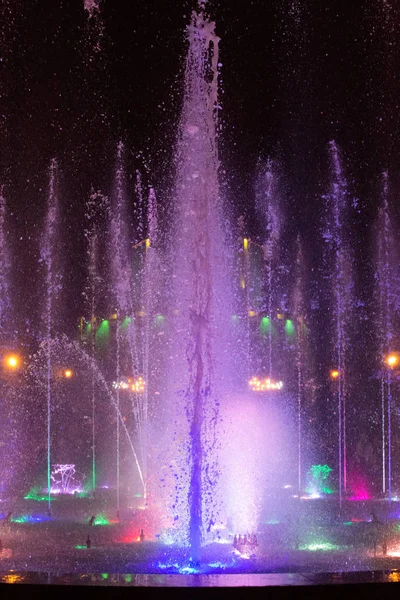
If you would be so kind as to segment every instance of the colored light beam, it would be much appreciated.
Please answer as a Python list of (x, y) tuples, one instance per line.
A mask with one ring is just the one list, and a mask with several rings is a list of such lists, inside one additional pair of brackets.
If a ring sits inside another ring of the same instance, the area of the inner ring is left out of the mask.
[(294, 325), (292, 320), (288, 319), (287, 318), (285, 325), (285, 332), (287, 336), (292, 336), (295, 334), (295, 330)]
[(269, 317), (267, 316), (264, 317), (263, 316), (260, 322), (260, 334), (262, 335), (266, 335), (269, 333), (271, 326), (271, 322)]

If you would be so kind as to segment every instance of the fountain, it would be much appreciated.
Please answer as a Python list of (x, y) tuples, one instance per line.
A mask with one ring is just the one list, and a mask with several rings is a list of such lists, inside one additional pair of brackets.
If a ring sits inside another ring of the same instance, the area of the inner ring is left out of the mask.
[[(340, 148), (333, 140), (325, 150), (329, 163), (325, 193), (319, 195), (324, 231), (315, 231), (322, 257), (311, 254), (308, 240), (287, 217), (291, 199), (286, 186), (284, 160), (259, 159), (254, 168), (254, 224), (248, 215), (237, 221), (224, 191), (219, 152), (219, 42), (215, 25), (205, 14), (206, 3), (201, 1), (188, 26), (182, 105), (174, 149), (174, 181), (169, 194), (153, 182), (150, 170), (134, 167), (128, 141), (116, 143), (112, 180), (105, 192), (92, 187), (82, 210), (82, 252), (87, 262), (74, 312), (79, 310), (78, 329), (67, 334), (58, 317), (64, 306), (67, 257), (62, 255), (63, 195), (67, 179), (62, 160), (52, 159), (48, 173), (38, 270), (43, 286), (40, 326), (27, 327), (23, 357), (8, 354), (11, 344), (6, 326), (11, 300), (6, 222), (9, 209), (0, 193), (0, 332), (3, 348), (3, 369), (11, 378), (3, 385), (9, 419), (18, 394), (25, 410), (24, 433), (35, 452), (13, 453), (15, 465), (4, 459), (0, 500), (4, 503), (4, 539), (15, 546), (15, 557), (0, 553), (0, 559), (9, 569), (20, 569), (29, 553), (35, 569), (43, 571), (99, 571), (190, 574), (283, 571), (351, 569), (356, 563), (371, 571), (377, 544), (394, 559), (399, 545), (395, 463), (396, 367), (399, 360), (395, 340), (397, 277), (393, 264), (395, 220), (390, 211), (389, 174), (384, 172), (377, 225), (376, 282), (380, 398), (379, 422), (382, 498), (370, 498), (361, 472), (348, 476), (348, 461), (354, 449), (349, 429), (356, 418), (350, 379), (354, 380), (350, 315), (355, 306), (355, 273), (350, 214), (354, 206)], [(105, 28), (98, 0), (84, 0), (92, 34)], [(24, 448), (18, 427), (4, 428), (5, 449)], [(315, 336), (316, 322), (324, 309), (325, 338)], [(311, 270), (320, 275), (318, 294), (311, 298)], [(291, 14), (299, 25), (300, 7), (293, 1)], [(45, 531), (46, 553), (37, 549)]]

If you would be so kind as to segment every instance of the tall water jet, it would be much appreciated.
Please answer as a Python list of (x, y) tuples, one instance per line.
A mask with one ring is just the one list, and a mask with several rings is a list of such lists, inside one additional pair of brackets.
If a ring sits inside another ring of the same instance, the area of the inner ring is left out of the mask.
[(45, 287), (45, 308), (43, 316), (44, 324), (44, 339), (46, 350), (47, 373), (46, 378), (47, 416), (47, 482), (48, 510), (51, 511), (51, 421), (52, 399), (51, 385), (52, 369), (52, 363), (51, 342), (53, 334), (53, 321), (54, 301), (60, 288), (61, 280), (60, 275), (57, 271), (55, 264), (54, 255), (57, 242), (57, 226), (59, 218), (58, 172), (58, 167), (56, 159), (52, 159), (49, 172), (49, 181), (47, 201), (47, 212), (45, 221), (44, 232), (40, 250), (40, 261), (43, 265), (44, 269)]
[[(88, 325), (88, 329), (90, 344), (90, 352), (93, 360), (95, 356), (95, 338), (93, 327), (101, 288), (103, 283), (98, 270), (98, 264), (99, 244), (98, 219), (100, 214), (108, 210), (108, 199), (100, 192), (95, 192), (92, 187), (91, 193), (87, 202), (85, 215), (86, 219), (86, 225), (84, 234), (86, 239), (87, 247), (88, 275), (84, 295), (90, 320)], [(95, 382), (94, 371), (92, 368), (91, 375), (91, 393), (92, 415), (92, 493), (96, 488), (96, 389)], [(81, 338), (83, 335), (83, 320), (80, 325), (81, 329)]]
[[(116, 384), (115, 390), (117, 411), (120, 410), (121, 359), (122, 359), (121, 317), (130, 319), (127, 332), (128, 344), (128, 361), (132, 376), (136, 377), (138, 373), (138, 354), (135, 323), (133, 317), (133, 304), (132, 289), (133, 285), (129, 243), (127, 227), (127, 217), (128, 213), (123, 162), (124, 158), (124, 147), (121, 141), (117, 149), (115, 184), (111, 207), (112, 213), (110, 236), (110, 245), (114, 299), (116, 306)], [(144, 403), (143, 394), (132, 394), (132, 407), (137, 428), (140, 433), (145, 426), (146, 414)], [(118, 513), (120, 506), (120, 422), (117, 418), (116, 429), (116, 455), (117, 509)], [(143, 463), (139, 468), (139, 476), (145, 490), (145, 482), (143, 474)]]
[(272, 339), (273, 333), (272, 329), (273, 315), (277, 294), (277, 260), (279, 256), (279, 245), (281, 230), (281, 221), (279, 209), (279, 201), (277, 187), (277, 179), (276, 166), (271, 159), (268, 159), (265, 166), (259, 166), (256, 188), (256, 207), (265, 229), (265, 240), (263, 245), (265, 270), (265, 310), (270, 321), (268, 331), (268, 362), (267, 367), (269, 378), (272, 379), (273, 373), (273, 346)]
[(8, 312), (10, 308), (9, 287), (8, 277), (10, 265), (8, 246), (6, 238), (6, 200), (1, 186), (0, 188), (0, 338), (4, 338)]
[(303, 250), (300, 238), (298, 235), (295, 271), (295, 286), (293, 294), (293, 314), (296, 324), (296, 359), (297, 381), (297, 440), (298, 450), (297, 454), (298, 472), (297, 482), (299, 496), (302, 488), (302, 476), (303, 446), (302, 441), (303, 433), (302, 429), (303, 419), (302, 411), (303, 405), (304, 376), (305, 350), (305, 324), (304, 320), (305, 310), (305, 304), (304, 257)]
[[(142, 276), (143, 284), (143, 295), (145, 320), (143, 340), (143, 371), (145, 382), (145, 388), (143, 394), (143, 425), (139, 431), (143, 470), (146, 478), (148, 471), (147, 467), (149, 446), (148, 441), (148, 428), (149, 422), (152, 417), (156, 418), (156, 414), (149, 414), (149, 394), (160, 393), (153, 386), (150, 391), (150, 382), (159, 381), (160, 375), (156, 357), (159, 352), (156, 341), (157, 335), (163, 333), (161, 330), (165, 317), (161, 312), (162, 284), (162, 279), (160, 269), (160, 258), (158, 246), (158, 216), (156, 195), (154, 189), (150, 187), (148, 199), (148, 212), (147, 237), (144, 242), (145, 252)], [(145, 498), (147, 490), (145, 490)]]
[[(16, 478), (16, 469), (18, 454), (18, 446), (23, 444), (19, 438), (17, 424), (22, 421), (12, 418), (20, 404), (13, 396), (14, 386), (9, 386), (3, 378), (2, 385), (2, 430), (0, 434), (2, 439), (8, 441), (2, 445), (0, 457), (2, 466), (0, 490), (9, 492)], [(9, 240), (6, 221), (7, 213), (7, 205), (3, 187), (0, 185), (0, 344), (4, 348), (14, 341), (14, 334), (12, 330), (12, 317), (12, 309), (10, 293), (10, 276), (11, 258), (9, 248)], [(20, 365), (16, 364), (17, 371)], [(16, 361), (20, 360), (15, 356)], [(13, 367), (9, 366), (12, 372)]]
[(346, 366), (347, 334), (346, 328), (349, 309), (351, 305), (352, 277), (351, 252), (346, 235), (345, 220), (348, 209), (348, 198), (347, 183), (343, 173), (338, 147), (335, 142), (331, 140), (329, 147), (331, 166), (331, 190), (325, 197), (326, 207), (326, 226), (323, 236), (328, 247), (327, 260), (334, 299), (333, 307), (334, 317), (333, 329), (334, 329), (332, 358), (335, 362), (331, 374), (336, 387), (337, 399), (338, 441), (338, 480), (339, 506), (342, 507), (343, 493), (347, 485), (346, 442), (346, 409), (345, 370)]
[(381, 191), (381, 205), (379, 209), (377, 228), (378, 233), (377, 240), (376, 256), (377, 272), (376, 272), (378, 303), (379, 308), (377, 325), (378, 329), (380, 359), (387, 368), (382, 368), (381, 373), (381, 437), (382, 459), (382, 491), (385, 495), (387, 491), (390, 501), (392, 497), (392, 391), (391, 370), (393, 366), (390, 359), (392, 350), (394, 313), (396, 306), (396, 297), (397, 287), (394, 268), (395, 260), (395, 246), (393, 228), (389, 206), (389, 181), (388, 172), (386, 171), (382, 174)]
[(192, 561), (200, 561), (200, 548), (205, 535), (209, 532), (218, 515), (217, 486), (218, 475), (216, 431), (223, 379), (228, 385), (230, 375), (226, 368), (228, 348), (226, 330), (231, 317), (229, 283), (227, 276), (225, 234), (222, 225), (222, 204), (219, 191), (216, 130), (218, 105), (218, 38), (215, 33), (215, 24), (207, 20), (203, 12), (193, 13), (188, 32), (189, 47), (186, 63), (184, 101), (180, 123), (176, 157), (175, 220), (170, 244), (173, 264), (173, 281), (172, 308), (175, 315), (172, 344), (173, 366), (170, 377), (170, 406), (176, 417), (175, 436), (177, 447), (175, 454), (178, 465), (176, 496), (181, 499), (179, 520), (183, 534), (189, 540)]

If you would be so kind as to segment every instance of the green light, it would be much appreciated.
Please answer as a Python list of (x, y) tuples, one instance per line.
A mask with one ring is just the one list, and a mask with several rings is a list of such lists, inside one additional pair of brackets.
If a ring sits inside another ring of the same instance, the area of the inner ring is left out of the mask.
[(347, 547), (333, 544), (329, 542), (322, 541), (320, 542), (315, 542), (308, 544), (307, 544), (300, 546), (299, 550), (316, 551), (328, 551), (345, 549)]
[(327, 464), (323, 465), (318, 464), (320, 465), (312, 465), (310, 469), (310, 473), (311, 473), (313, 478), (317, 479), (321, 479), (323, 480), (327, 478), (331, 472), (333, 470)]
[(125, 329), (128, 328), (128, 327), (131, 322), (131, 317), (125, 317), (121, 324), (121, 329)]
[(85, 498), (88, 494), (89, 493), (88, 490), (84, 490), (86, 491), (76, 492), (74, 493), (74, 497), (83, 498)]
[(107, 344), (109, 336), (110, 331), (109, 322), (108, 320), (103, 320), (100, 326), (96, 332), (96, 343), (100, 348), (100, 346), (104, 347)]
[(101, 575), (102, 579), (107, 579), (109, 578), (109, 574), (107, 573), (102, 573)]
[(307, 487), (307, 492), (311, 494), (315, 493), (332, 494), (333, 490), (327, 484), (328, 482), (326, 481), (332, 471), (332, 469), (327, 464), (323, 465), (312, 465), (308, 473), (312, 479), (308, 488)]
[(293, 323), (293, 321), (289, 319), (287, 319), (285, 325), (285, 331), (286, 335), (291, 336), (293, 336), (295, 333), (295, 329)]
[(87, 547), (85, 546), (80, 545), (76, 545), (75, 548), (80, 550), (81, 549), (87, 549)]
[(92, 327), (91, 323), (87, 323), (86, 328), (85, 335), (89, 337), (91, 334)]
[[(49, 500), (48, 496), (39, 495), (38, 492), (38, 488), (32, 488), (27, 494), (27, 495), (23, 498), (27, 500), (32, 500), (40, 502), (43, 501), (47, 501)], [(54, 500), (52, 497), (51, 501)]]
[(271, 326), (271, 322), (270, 318), (266, 316), (267, 317), (262, 317), (260, 324), (260, 331), (261, 335), (265, 335), (270, 332)]
[(108, 336), (109, 334), (109, 321), (107, 320), (103, 320), (101, 324), (96, 333), (96, 336), (103, 337)]
[(109, 522), (107, 518), (103, 515), (97, 515), (94, 521), (94, 525), (102, 526), (109, 525)]
[(25, 515), (24, 516), (13, 518), (11, 518), (11, 522), (18, 523), (25, 523), (29, 521), (29, 517)]
[(131, 583), (132, 581), (132, 575), (130, 574), (126, 574), (124, 578), (126, 583)]
[(157, 326), (162, 326), (164, 324), (165, 318), (163, 315), (159, 314), (155, 316), (155, 322)]

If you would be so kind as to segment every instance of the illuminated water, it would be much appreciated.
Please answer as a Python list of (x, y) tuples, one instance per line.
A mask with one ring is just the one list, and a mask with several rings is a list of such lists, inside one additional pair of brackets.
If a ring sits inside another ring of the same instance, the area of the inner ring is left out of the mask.
[[(1, 566), (18, 571), (26, 570), (101, 573), (100, 579), (130, 577), (132, 573), (187, 575), (342, 570), (392, 568), (400, 554), (400, 509), (396, 502), (372, 501), (361, 477), (349, 484), (347, 476), (347, 400), (349, 393), (345, 376), (350, 350), (347, 334), (354, 293), (352, 255), (346, 227), (350, 197), (338, 146), (329, 143), (330, 179), (324, 198), (325, 277), (333, 326), (327, 337), (332, 361), (332, 398), (329, 445), (337, 456), (330, 465), (320, 462), (312, 412), (305, 409), (304, 394), (316, 394), (310, 373), (312, 361), (304, 316), (307, 297), (304, 248), (300, 239), (296, 239), (294, 280), (289, 282), (282, 264), (284, 227), (279, 165), (271, 160), (259, 164), (255, 192), (256, 206), (262, 232), (257, 240), (248, 239), (243, 219), (236, 228), (222, 191), (218, 147), (219, 77), (218, 36), (202, 11), (193, 14), (187, 33), (188, 42), (182, 111), (175, 146), (175, 178), (170, 205), (150, 184), (146, 190), (141, 174), (128, 175), (129, 152), (121, 141), (116, 147), (114, 177), (108, 197), (93, 188), (84, 210), (87, 278), (82, 304), (84, 311), (76, 337), (59, 334), (56, 326), (64, 263), (57, 240), (63, 221), (60, 211), (60, 172), (55, 158), (50, 165), (46, 215), (40, 249), (40, 274), (44, 282), (41, 331), (36, 351), (26, 357), (27, 394), (33, 403), (27, 428), (32, 435), (31, 450), (40, 438), (46, 460), (17, 455), (13, 469), (24, 469), (24, 492), (17, 497), (10, 492), (13, 471), (8, 465), (4, 480)], [(390, 268), (393, 237), (388, 206), (388, 175), (384, 174), (378, 227), (377, 272), (382, 355), (391, 353), (394, 275)], [(392, 374), (388, 368), (379, 374), (382, 386), (382, 487), (392, 501)], [(0, 195), (0, 325), (8, 306), (8, 273), (4, 198)], [(98, 1), (85, 1), (90, 23), (98, 30), (101, 22)], [(259, 267), (256, 277), (252, 271), (256, 260)]]

